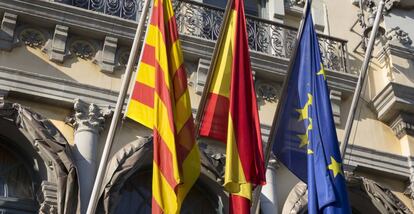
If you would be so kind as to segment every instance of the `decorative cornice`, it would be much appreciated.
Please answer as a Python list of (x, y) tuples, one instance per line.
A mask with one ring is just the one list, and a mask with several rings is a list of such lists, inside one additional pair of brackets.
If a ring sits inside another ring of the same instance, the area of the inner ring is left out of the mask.
[(402, 113), (399, 114), (391, 124), (391, 128), (392, 128), (395, 134), (399, 139), (406, 135), (414, 136), (414, 115), (402, 112)]
[(101, 107), (108, 106), (115, 107), (117, 97), (118, 93), (115, 91), (100, 88), (93, 86), (53, 77), (32, 72), (18, 70), (0, 66), (0, 89), (8, 91), (10, 95), (27, 98), (42, 99), (47, 103), (51, 103), (67, 107), (73, 106), (73, 100), (77, 98), (81, 99), (89, 103), (98, 103)]
[(77, 132), (85, 130), (91, 130), (97, 132), (103, 131), (104, 126), (105, 118), (111, 115), (112, 111), (108, 108), (101, 108), (94, 104), (90, 104), (83, 101), (79, 99), (75, 99), (74, 104), (74, 109), (75, 113), (71, 116), (66, 119), (66, 123), (73, 126)]
[(393, 177), (398, 178), (402, 180), (408, 180), (410, 175), (408, 160), (411, 159), (404, 156), (392, 154), (384, 152), (379, 151), (365, 147), (354, 145), (348, 145), (345, 157), (343, 161), (345, 168), (353, 168), (357, 170), (360, 167), (365, 168), (387, 174)]
[(390, 124), (393, 119), (397, 117), (400, 112), (414, 113), (414, 88), (396, 83), (390, 82), (379, 94), (375, 96), (371, 103), (374, 109), (377, 113), (378, 119), (388, 124)]

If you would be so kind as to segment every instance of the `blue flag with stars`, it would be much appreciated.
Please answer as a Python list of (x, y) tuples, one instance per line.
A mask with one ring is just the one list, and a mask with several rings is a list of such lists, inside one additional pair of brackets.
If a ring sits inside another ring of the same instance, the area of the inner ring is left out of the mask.
[(273, 140), (273, 151), (277, 158), (292, 172), (308, 185), (308, 210), (309, 214), (318, 213), (350, 213), (348, 198), (341, 158), (329, 96), (325, 72), (322, 64), (318, 41), (314, 28), (309, 2), (302, 32), (300, 36), (297, 52), (295, 57), (287, 87), (287, 93), (281, 104), (279, 114), (279, 122)]

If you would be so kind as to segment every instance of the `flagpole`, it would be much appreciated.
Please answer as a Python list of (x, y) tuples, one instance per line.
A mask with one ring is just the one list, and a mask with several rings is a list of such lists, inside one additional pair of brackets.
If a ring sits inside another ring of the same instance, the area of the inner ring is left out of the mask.
[(92, 191), (90, 200), (88, 205), (87, 214), (94, 214), (99, 200), (99, 195), (103, 180), (110, 152), (112, 145), (117, 129), (120, 117), (122, 112), (123, 106), (130, 82), (134, 67), (138, 54), (139, 45), (140, 39), (144, 30), (146, 18), (150, 2), (150, 0), (145, 0), (143, 6), (142, 12), (140, 16), (133, 43), (128, 61), (125, 72), (125, 75), (123, 80), (112, 119), (104, 147), (97, 174)]
[(367, 73), (368, 68), (372, 54), (373, 49), (376, 35), (378, 30), (382, 12), (384, 7), (384, 0), (381, 0), (377, 9), (377, 13), (375, 19), (367, 48), (364, 59), (363, 64), (361, 68), (360, 73), (355, 91), (352, 101), (349, 114), (346, 122), (344, 138), (340, 146), (340, 148), (342, 159), (344, 159), (346, 151), (347, 146), (349, 142), (350, 135), (352, 128), (353, 122), (360, 97)]
[[(276, 110), (269, 136), (267, 146), (265, 149), (265, 169), (266, 171), (270, 160), (271, 151), (273, 146), (273, 141), (274, 133), (279, 125), (280, 121), (278, 119), (281, 113), (281, 106), (286, 99), (288, 82), (289, 81), (294, 60), (296, 57), (300, 39), (302, 33), (307, 12), (308, 6), (309, 3), (309, 9), (311, 9), (312, 2), (313, 1), (309, 0), (305, 2), (305, 3), (301, 21), (298, 30), (295, 46), (292, 53), (293, 53), (290, 59), (286, 76), (284, 80), (280, 100)], [(260, 195), (263, 186), (259, 186), (255, 192), (253, 199), (252, 206), (252, 211), (256, 212), (259, 203)]]

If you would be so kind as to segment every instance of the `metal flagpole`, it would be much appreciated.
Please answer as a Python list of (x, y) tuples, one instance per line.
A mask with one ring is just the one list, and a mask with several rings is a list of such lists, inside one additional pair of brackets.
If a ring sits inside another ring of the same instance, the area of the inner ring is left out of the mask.
[[(292, 66), (297, 54), (297, 50), (299, 45), (299, 41), (301, 37), (304, 25), (308, 7), (308, 3), (311, 10), (312, 0), (307, 0), (305, 3), (301, 21), (299, 26), (295, 44), (289, 63), (288, 67), (287, 74), (283, 82), (281, 97), (276, 110), (269, 136), (268, 140), (267, 147), (265, 147), (265, 155), (264, 159), (265, 163), (265, 171), (269, 163), (272, 149), (274, 135), (280, 122), (277, 118), (280, 116), (283, 102), (286, 100), (287, 91), (287, 87), (291, 74)], [(262, 190), (262, 185), (256, 188), (253, 195), (252, 207), (251, 212), (255, 214), (258, 210), (258, 206), (260, 199), (260, 194)]]
[(99, 199), (99, 195), (103, 180), (108, 160), (110, 150), (115, 136), (122, 111), (126, 95), (133, 71), (134, 66), (138, 55), (138, 51), (140, 39), (144, 30), (146, 18), (150, 2), (150, 0), (145, 0), (142, 11), (137, 28), (132, 47), (126, 68), (124, 77), (119, 94), (111, 123), (99, 166), (96, 178), (94, 184), (90, 200), (88, 205), (87, 214), (94, 214), (96, 209), (97, 204)]
[(342, 159), (344, 159), (347, 146), (349, 142), (350, 135), (352, 128), (353, 122), (361, 93), (366, 76), (368, 68), (372, 54), (375, 39), (379, 26), (381, 16), (384, 6), (384, 0), (380, 0), (375, 19), (365, 55), (363, 64), (361, 68), (360, 73), (355, 91), (350, 109), (350, 112), (347, 119), (345, 128), (345, 132), (343, 140), (340, 146), (340, 148)]

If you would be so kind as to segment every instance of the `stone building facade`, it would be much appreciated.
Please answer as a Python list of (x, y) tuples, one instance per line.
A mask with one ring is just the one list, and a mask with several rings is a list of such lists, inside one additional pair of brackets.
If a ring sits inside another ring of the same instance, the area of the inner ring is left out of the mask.
[[(84, 213), (89, 198), (128, 57), (143, 2), (139, 0), (0, 0), (0, 160), (0, 212), (9, 213)], [(414, 4), (412, 0), (387, 0), (381, 23), (381, 33), (376, 42), (368, 77), (356, 116), (349, 146), (343, 163), (348, 175), (348, 186), (354, 213), (411, 213), (414, 209), (414, 73)], [(367, 37), (378, 2), (377, 0), (313, 0), (312, 8), (331, 95), (331, 100), (339, 141), (342, 140), (346, 120), (367, 43)], [(294, 45), (305, 0), (245, 0), (251, 58), (258, 101), (263, 141), (267, 141)], [(102, 189), (98, 213), (144, 213), (150, 211), (151, 197), (151, 166), (152, 160), (151, 131), (128, 119), (123, 119), (111, 150), (110, 161)], [(173, 0), (188, 76), (189, 89), (194, 113), (196, 112), (205, 83), (215, 42), (222, 22), (226, 0)], [(225, 156), (224, 146), (208, 139), (200, 139), (199, 146), (202, 152), (202, 175), (185, 202), (183, 210), (190, 213), (227, 213), (227, 197), (221, 186)], [(270, 162), (266, 173), (268, 185), (263, 188), (259, 213), (306, 213), (306, 187), (274, 157)]]

